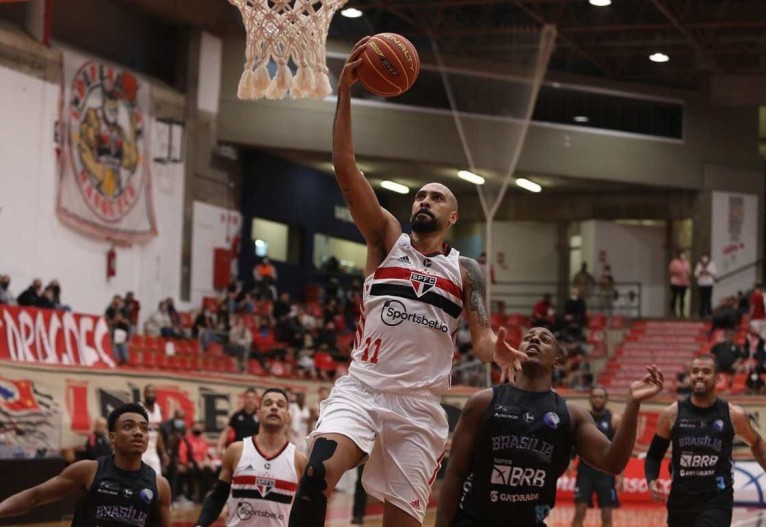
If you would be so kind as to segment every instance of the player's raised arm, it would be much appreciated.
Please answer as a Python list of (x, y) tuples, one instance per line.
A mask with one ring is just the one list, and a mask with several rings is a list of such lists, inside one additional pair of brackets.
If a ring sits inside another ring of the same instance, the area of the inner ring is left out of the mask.
[(64, 469), (61, 474), (52, 478), (41, 484), (13, 495), (0, 502), (0, 518), (17, 516), (25, 513), (39, 506), (69, 497), (84, 495), (95, 473), (96, 462), (89, 460), (77, 462)]
[[(401, 233), (401, 226), (391, 213), (381, 207), (372, 187), (356, 164), (351, 121), (351, 101), (350, 88), (358, 79), (357, 68), (361, 62), (360, 55), (364, 50), (369, 37), (365, 37), (355, 45), (343, 68), (339, 81), (336, 111), (333, 132), (333, 162), (336, 178), (355, 222), (369, 247), (379, 248), (384, 256)], [(380, 262), (374, 262), (376, 267)]]
[(763, 439), (757, 431), (753, 429), (746, 411), (740, 406), (729, 404), (731, 420), (734, 428), (735, 434), (742, 438), (751, 450), (754, 457), (761, 467), (766, 471), (766, 444)]
[(635, 443), (639, 408), (641, 402), (654, 396), (662, 389), (664, 378), (662, 372), (654, 365), (647, 368), (647, 373), (641, 380), (633, 382), (630, 388), (630, 397), (624, 411), (620, 425), (611, 442), (598, 429), (592, 416), (584, 410), (574, 405), (569, 406), (575, 425), (575, 446), (581, 458), (591, 466), (599, 470), (616, 475), (623, 471), (629, 460)]
[[(485, 362), (494, 361), (504, 372), (510, 368), (520, 369), (520, 361), (526, 360), (526, 355), (514, 349), (505, 342), (505, 329), (501, 328), (496, 336), (490, 326), (490, 315), (486, 300), (486, 278), (482, 269), (478, 262), (471, 258), (460, 256), (460, 263), (463, 286), (463, 301), (468, 317), (468, 324), (473, 344), (473, 352), (476, 357)], [(512, 378), (512, 374), (507, 377)]]

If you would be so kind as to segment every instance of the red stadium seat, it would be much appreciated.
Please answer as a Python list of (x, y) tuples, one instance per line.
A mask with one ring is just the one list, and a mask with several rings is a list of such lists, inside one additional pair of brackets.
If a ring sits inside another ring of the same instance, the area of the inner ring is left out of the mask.
[(745, 390), (748, 377), (748, 373), (746, 372), (734, 374), (730, 391), (731, 394), (734, 395), (742, 394)]

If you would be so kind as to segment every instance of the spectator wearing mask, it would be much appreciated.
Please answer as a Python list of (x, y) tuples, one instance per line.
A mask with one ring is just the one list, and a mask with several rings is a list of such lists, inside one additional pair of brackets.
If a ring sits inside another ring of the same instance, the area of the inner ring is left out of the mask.
[(112, 451), (111, 444), (108, 437), (107, 424), (107, 420), (101, 416), (94, 420), (94, 426), (93, 431), (88, 437), (85, 444), (84, 458), (90, 460), (95, 460), (103, 456), (111, 455)]
[(34, 307), (38, 305), (41, 297), (42, 287), (42, 283), (40, 279), (34, 279), (31, 285), (18, 296), (17, 301), (19, 306), (30, 306)]
[(689, 285), (691, 272), (689, 264), (683, 251), (678, 251), (677, 256), (670, 262), (669, 269), (671, 293), (670, 311), (672, 316), (680, 317), (684, 317), (686, 291)]
[(0, 304), (12, 305), (16, 305), (16, 300), (9, 288), (11, 280), (9, 275), (0, 275)]
[(717, 272), (715, 264), (710, 259), (709, 254), (703, 253), (702, 257), (695, 267), (694, 275), (697, 281), (698, 290), (700, 302), (699, 309), (699, 316), (704, 319), (712, 314), (712, 299), (713, 287), (715, 283), (715, 279)]
[(114, 295), (112, 301), (105, 311), (105, 319), (110, 331), (115, 358), (119, 364), (124, 364), (128, 362), (129, 355), (127, 342), (130, 328), (129, 321), (124, 310), (124, 304), (122, 298), (118, 295)]
[(197, 421), (187, 433), (179, 440), (177, 466), (179, 475), (186, 480), (186, 498), (201, 504), (216, 478), (216, 468), (215, 461), (210, 454), (207, 440), (203, 436), (205, 424), (201, 421)]
[(43, 309), (57, 309), (57, 305), (55, 301), (55, 289), (50, 285), (45, 287), (42, 295), (38, 299), (36, 307)]

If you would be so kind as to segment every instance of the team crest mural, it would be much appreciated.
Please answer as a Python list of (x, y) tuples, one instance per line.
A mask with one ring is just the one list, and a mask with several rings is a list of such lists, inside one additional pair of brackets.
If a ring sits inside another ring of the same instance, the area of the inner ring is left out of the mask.
[(64, 59), (64, 69), (62, 97), (60, 170), (58, 196), (58, 215), (65, 224), (88, 234), (115, 240), (128, 242), (145, 240), (157, 234), (151, 194), (150, 159), (147, 128), (148, 117), (146, 113), (150, 102), (149, 86), (128, 70), (92, 60), (81, 59), (67, 52)]

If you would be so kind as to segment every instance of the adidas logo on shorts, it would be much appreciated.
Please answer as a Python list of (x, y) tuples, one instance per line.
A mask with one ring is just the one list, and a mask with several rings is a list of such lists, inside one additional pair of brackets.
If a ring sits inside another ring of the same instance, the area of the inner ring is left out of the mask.
[(411, 262), (407, 255), (403, 255), (405, 256), (400, 257), (395, 261), (402, 263), (403, 263), (407, 265), (411, 265)]
[(410, 501), (410, 506), (417, 510), (420, 510), (421, 508), (419, 499), (417, 499), (411, 502)]

